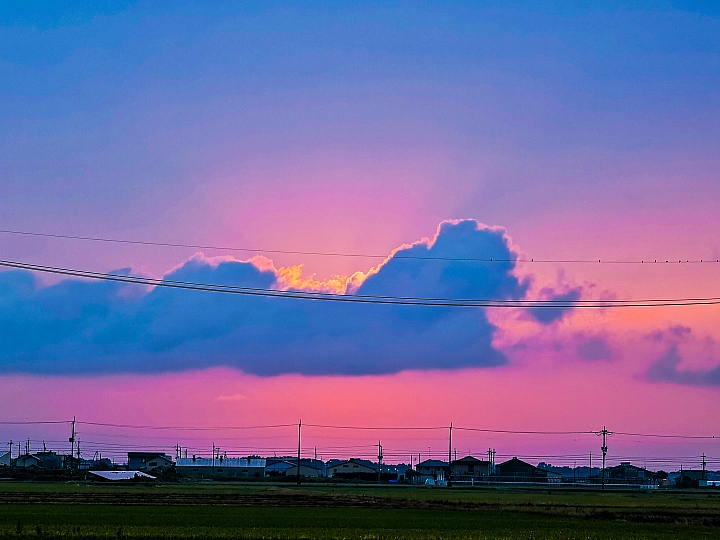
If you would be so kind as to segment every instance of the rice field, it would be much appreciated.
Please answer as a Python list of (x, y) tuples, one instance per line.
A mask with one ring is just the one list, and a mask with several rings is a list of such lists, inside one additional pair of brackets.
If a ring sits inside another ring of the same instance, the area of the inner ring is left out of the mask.
[(292, 487), (197, 484), (164, 486), (4, 483), (0, 485), (0, 538), (131, 538), (357, 539), (568, 539), (720, 538), (720, 493), (700, 491), (672, 492), (605, 492), (492, 489), (477, 490), (393, 487)]

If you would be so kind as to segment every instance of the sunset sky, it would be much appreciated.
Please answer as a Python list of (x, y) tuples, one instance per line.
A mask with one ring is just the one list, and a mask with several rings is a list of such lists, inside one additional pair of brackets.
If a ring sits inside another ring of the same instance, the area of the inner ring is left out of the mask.
[[(472, 3), (172, 2), (1, 3), (0, 10), (0, 230), (0, 260), (242, 287), (398, 297), (517, 300), (624, 300), (720, 297), (720, 262), (720, 227), (720, 8), (716, 2), (487, 2)], [(564, 464), (599, 454), (600, 438), (590, 433), (608, 425), (611, 462), (643, 456), (649, 468), (697, 467), (703, 451), (720, 470), (720, 305), (555, 310), (367, 305), (229, 295), (83, 280), (1, 268), (0, 273), (0, 422), (63, 420), (139, 425), (148, 428), (77, 427), (87, 450), (153, 446), (171, 451), (176, 443), (206, 455), (213, 441), (233, 455), (293, 453), (298, 421), (319, 425), (439, 428), (427, 430), (366, 430), (303, 428), (304, 454), (371, 457), (380, 438), (390, 461), (408, 461), (410, 454), (447, 458), (447, 425), (491, 430), (587, 432), (567, 435), (508, 434), (455, 430), (457, 454), (487, 452)], [(0, 425), (0, 437), (67, 449), (67, 425)], [(13, 234), (9, 231), (238, 248), (246, 250), (107, 243)], [(229, 431), (171, 431), (151, 427), (284, 426)], [(621, 433), (718, 436), (718, 440), (640, 437)]]

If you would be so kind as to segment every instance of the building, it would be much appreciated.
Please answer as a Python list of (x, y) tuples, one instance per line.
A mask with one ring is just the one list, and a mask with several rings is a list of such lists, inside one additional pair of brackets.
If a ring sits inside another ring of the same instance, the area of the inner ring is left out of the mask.
[(355, 458), (347, 460), (328, 467), (328, 476), (333, 477), (346, 479), (365, 478), (370, 479), (377, 476), (377, 467), (371, 465), (363, 460), (359, 460)]
[(289, 474), (293, 474), (292, 469), (297, 469), (297, 462), (293, 463), (290, 459), (268, 458), (266, 459), (265, 476), (285, 476)]
[(680, 471), (681, 478), (687, 477), (693, 480), (707, 480), (707, 475), (705, 470), (699, 470), (685, 469)]
[(558, 483), (563, 479), (561, 474), (536, 467), (515, 457), (496, 466), (496, 473), (495, 480), (501, 482), (523, 482)]
[[(294, 476), (298, 474), (297, 460), (277, 458), (266, 458), (265, 476)], [(300, 477), (318, 477), (322, 476), (322, 462), (318, 460), (301, 459), (300, 464)]]
[(155, 480), (155, 477), (139, 471), (87, 471), (93, 476), (95, 480), (102, 481), (148, 481)]
[(173, 466), (172, 458), (166, 454), (155, 452), (128, 452), (128, 469), (142, 471), (156, 469), (167, 469)]
[(491, 464), (489, 461), (480, 460), (472, 456), (467, 456), (461, 459), (452, 461), (451, 466), (451, 479), (460, 481), (469, 480), (475, 480), (488, 477), (492, 473)]
[(653, 481), (655, 477), (654, 473), (644, 468), (635, 466), (628, 462), (621, 462), (619, 466), (610, 467), (605, 470), (606, 471), (605, 478), (626, 483), (647, 483)]
[(415, 468), (415, 473), (412, 480), (416, 483), (432, 483), (445, 482), (448, 470), (448, 463), (440, 460), (428, 459), (417, 464)]
[(0, 456), (0, 466), (10, 466), (11, 464), (11, 455), (9, 451), (1, 455)]
[(41, 460), (35, 456), (31, 454), (24, 454), (12, 461), (12, 466), (20, 468), (26, 468), (33, 467), (40, 468), (42, 464)]
[(214, 459), (210, 458), (203, 458), (195, 456), (191, 458), (178, 458), (176, 464), (176, 470), (179, 475), (191, 477), (208, 478), (261, 478), (265, 475), (266, 459), (262, 458), (229, 458), (222, 456)]
[(40, 467), (44, 469), (50, 469), (54, 470), (63, 468), (64, 464), (63, 456), (59, 455), (53, 451), (44, 450), (40, 452), (35, 453), (34, 456), (40, 460)]

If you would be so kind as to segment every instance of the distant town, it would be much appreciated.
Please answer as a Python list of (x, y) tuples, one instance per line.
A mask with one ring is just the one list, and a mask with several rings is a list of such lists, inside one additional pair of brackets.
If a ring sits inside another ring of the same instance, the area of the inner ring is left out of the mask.
[(706, 470), (704, 457), (701, 468), (670, 471), (653, 471), (629, 462), (607, 467), (557, 467), (544, 462), (533, 464), (515, 457), (496, 464), (494, 460), (495, 452), (491, 450), (481, 458), (470, 455), (450, 461), (427, 459), (414, 464), (387, 464), (382, 462), (382, 454), (378, 461), (356, 458), (323, 460), (293, 456), (265, 457), (254, 455), (243, 457), (229, 457), (215, 448), (210, 456), (188, 455), (186, 450), (178, 446), (173, 453), (137, 451), (127, 452), (127, 461), (120, 463), (98, 455), (88, 459), (47, 449), (31, 453), (28, 442), (26, 452), (9, 450), (0, 455), (0, 478), (48, 480), (74, 478), (98, 481), (254, 481), (410, 484), (434, 486), (474, 486), (508, 484), (620, 487), (644, 489), (683, 488), (720, 488), (720, 471)]

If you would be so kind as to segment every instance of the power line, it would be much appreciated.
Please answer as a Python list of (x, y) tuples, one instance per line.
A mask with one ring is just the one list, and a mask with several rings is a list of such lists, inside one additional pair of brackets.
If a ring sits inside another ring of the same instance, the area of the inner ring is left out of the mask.
[[(90, 236), (86, 236), (0, 229), (1, 234), (94, 242), (162, 247), (203, 249), (242, 252), (337, 257), (387, 259), (390, 254), (371, 254), (335, 252), (288, 250), (199, 244), (136, 240)], [(506, 258), (442, 257), (432, 256), (414, 256), (395, 253), (391, 258), (400, 259), (498, 263), (514, 263), (518, 262), (529, 263), (582, 264), (643, 264), (678, 263), (691, 264), (720, 263), (720, 259), (678, 259), (677, 263), (668, 258), (641, 260), (568, 259)]]
[(466, 431), (505, 434), (518, 434), (541, 435), (588, 435), (594, 433), (591, 431), (525, 431), (503, 430), (487, 429), (479, 428), (459, 427), (455, 426), (454, 429)]
[(712, 305), (720, 305), (720, 297), (628, 300), (576, 300), (480, 299), (463, 299), (379, 296), (348, 294), (338, 294), (309, 291), (266, 289), (251, 288), (228, 285), (212, 284), (151, 278), (140, 276), (104, 273), (0, 260), (0, 266), (5, 267), (82, 278), (142, 285), (147, 286), (244, 295), (248, 296), (316, 300), (352, 303), (390, 305), (437, 307), (497, 307), (534, 309), (539, 308), (570, 309), (586, 308), (601, 309), (624, 307), (658, 307)]
[(448, 426), (418, 427), (414, 426), (410, 427), (404, 427), (382, 426), (378, 427), (364, 426), (350, 426), (332, 425), (310, 424), (303, 424), (304, 426), (309, 427), (331, 429), (354, 430), (394, 430), (401, 431), (424, 430), (446, 430)]
[(127, 424), (118, 424), (97, 422), (81, 421), (77, 421), (77, 424), (83, 425), (109, 427), (132, 429), (149, 429), (166, 430), (189, 431), (209, 431), (232, 430), (243, 430), (266, 429), (288, 427), (293, 427), (297, 424), (283, 424), (267, 425), (245, 426), (229, 426), (207, 427), (168, 426), (135, 425)]
[(716, 435), (704, 436), (678, 435), (672, 435), (652, 434), (640, 433), (618, 432), (614, 432), (615, 435), (631, 436), (636, 437), (664, 438), (679, 439), (694, 439), (711, 440), (716, 439)]

